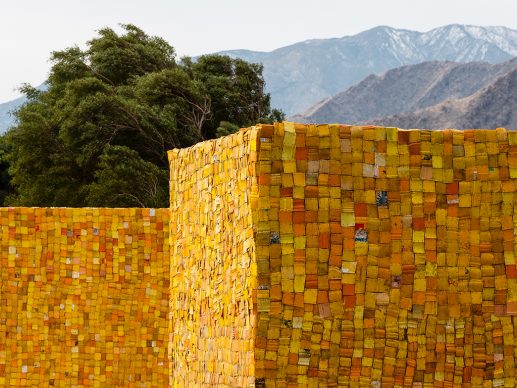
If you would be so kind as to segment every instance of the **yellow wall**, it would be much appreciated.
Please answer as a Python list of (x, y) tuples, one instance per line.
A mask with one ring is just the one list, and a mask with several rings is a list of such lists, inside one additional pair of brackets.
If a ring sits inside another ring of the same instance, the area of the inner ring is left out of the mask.
[(257, 382), (269, 387), (392, 386), (414, 386), (467, 383), (473, 386), (515, 386), (515, 321), (517, 294), (515, 259), (515, 195), (517, 172), (517, 134), (504, 131), (403, 131), (392, 128), (366, 128), (334, 125), (308, 126), (286, 123), (261, 129), (257, 172), (260, 192), (256, 229), (256, 257), (258, 270), (258, 308), (255, 353)]
[(168, 323), (169, 254), (168, 249), (169, 209), (108, 209), (0, 208), (0, 386), (118, 387), (165, 387), (168, 381), (167, 341)]
[(341, 125), (306, 125), (288, 123), (250, 128), (230, 136), (169, 153), (171, 172), (171, 209), (76, 209), (0, 208), (0, 386), (130, 386), (317, 387), (356, 386), (515, 386), (517, 308), (516, 225), (517, 131), (404, 131), (393, 128), (354, 127)]
[(248, 130), (214, 141), (201, 143), (193, 147), (169, 152), (171, 177), (171, 310), (173, 334), (171, 339), (172, 375), (171, 384), (175, 387), (219, 386), (224, 387), (250, 387), (254, 382), (254, 352), (255, 316), (251, 292), (256, 289), (256, 265), (254, 259), (254, 246), (251, 205), (257, 199), (256, 184), (253, 172), (256, 160), (256, 130)]
[(255, 127), (223, 139), (202, 143), (192, 148), (171, 153), (171, 290), (173, 379), (177, 386), (247, 386), (254, 383), (256, 387), (417, 386), (515, 386), (517, 287), (515, 216), (517, 165), (517, 132), (496, 131), (404, 131), (393, 128), (354, 127), (341, 125), (306, 125), (286, 123)]

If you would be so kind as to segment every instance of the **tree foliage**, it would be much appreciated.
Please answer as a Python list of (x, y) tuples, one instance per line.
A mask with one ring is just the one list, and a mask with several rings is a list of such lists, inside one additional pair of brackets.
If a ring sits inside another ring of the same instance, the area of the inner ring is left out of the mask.
[(101, 29), (96, 37), (89, 41), (85, 50), (75, 47), (52, 53), (52, 66), (48, 80), (48, 89), (42, 92), (25, 85), (23, 90), (29, 101), (17, 111), (18, 124), (6, 136), (4, 148), (9, 151), (4, 159), (9, 162), (10, 183), (16, 191), (6, 199), (8, 204), (37, 206), (167, 206), (168, 190), (168, 171), (167, 150), (191, 145), (197, 142), (233, 132), (239, 127), (283, 118), (282, 112), (270, 108), (270, 96), (264, 92), (262, 66), (226, 56), (212, 55), (203, 56), (194, 61), (188, 57), (177, 62), (173, 47), (161, 38), (149, 36), (133, 25), (123, 25), (123, 34), (118, 34), (110, 28)]
[(6, 141), (5, 136), (0, 136), (0, 205), (4, 203), (5, 199), (8, 195), (12, 193), (13, 189), (10, 183), (10, 180), (8, 172), (9, 164), (7, 158), (9, 151), (9, 147)]

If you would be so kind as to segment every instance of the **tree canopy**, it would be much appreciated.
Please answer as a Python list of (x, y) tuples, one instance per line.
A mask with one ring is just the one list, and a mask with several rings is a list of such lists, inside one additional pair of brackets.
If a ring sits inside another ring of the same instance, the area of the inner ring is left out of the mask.
[(270, 107), (270, 94), (264, 93), (263, 66), (220, 55), (206, 55), (193, 60), (187, 57), (177, 61), (173, 47), (162, 38), (149, 36), (134, 25), (122, 25), (123, 32), (119, 34), (109, 28), (100, 29), (97, 37), (88, 42), (85, 50), (75, 47), (52, 53), (52, 65), (45, 92), (26, 85), (22, 89), (29, 101), (16, 112), (18, 124), (6, 134), (1, 143), (2, 163), (9, 163), (10, 184), (15, 191), (4, 201), (10, 205), (37, 206), (90, 206), (151, 207), (168, 206), (168, 171), (167, 150), (191, 145), (199, 141), (230, 133), (243, 126), (283, 119), (283, 113)]

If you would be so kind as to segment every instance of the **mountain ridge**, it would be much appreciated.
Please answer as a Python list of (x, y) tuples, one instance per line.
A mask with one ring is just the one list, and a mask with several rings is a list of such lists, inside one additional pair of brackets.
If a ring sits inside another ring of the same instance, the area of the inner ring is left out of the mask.
[(449, 99), (460, 99), (471, 95), (493, 82), (496, 78), (505, 74), (517, 67), (517, 57), (508, 61), (497, 64), (490, 64), (486, 62), (471, 62), (465, 63), (433, 61), (399, 67), (378, 75), (370, 75), (357, 84), (334, 96), (321, 101), (302, 114), (293, 116), (292, 121), (321, 123), (328, 122), (340, 122), (355, 123), (419, 110), (430, 107)]
[(267, 91), (271, 93), (273, 106), (281, 108), (290, 116), (301, 112), (322, 99), (340, 92), (372, 73), (381, 73), (393, 68), (433, 60), (446, 60), (458, 62), (483, 61), (494, 63), (504, 62), (517, 55), (517, 31), (501, 26), (482, 27), (469, 25), (452, 24), (435, 28), (426, 32), (398, 29), (386, 26), (378, 26), (354, 35), (325, 39), (313, 39), (299, 42), (267, 52), (232, 50), (222, 51), (218, 53), (263, 63)]
[(5, 132), (9, 128), (14, 125), (16, 119), (12, 116), (12, 112), (18, 108), (26, 102), (26, 98), (22, 96), (10, 101), (0, 104), (0, 135)]
[[(15, 124), (16, 120), (13, 114), (14, 110), (15, 111), (24, 104), (28, 100), (24, 95), (13, 100), (5, 102), (0, 104), (0, 135), (7, 131), (11, 127)], [(47, 87), (46, 82), (36, 87), (37, 90), (41, 91), (45, 91)]]
[(462, 129), (481, 128), (494, 129), (500, 127), (504, 127), (511, 130), (517, 129), (517, 84), (517, 67), (507, 73), (496, 78), (490, 83), (471, 95), (460, 99), (449, 99), (438, 104), (412, 112), (408, 112), (365, 121), (364, 123), (386, 126), (394, 126), (402, 128), (421, 128), (432, 129), (447, 128)]

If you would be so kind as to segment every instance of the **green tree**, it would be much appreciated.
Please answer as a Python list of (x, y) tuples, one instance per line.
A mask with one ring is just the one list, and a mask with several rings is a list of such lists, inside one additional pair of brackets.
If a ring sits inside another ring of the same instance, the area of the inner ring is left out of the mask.
[(261, 66), (225, 56), (211, 55), (203, 56), (194, 61), (188, 57), (176, 62), (174, 48), (161, 38), (149, 36), (133, 25), (123, 25), (123, 34), (118, 34), (110, 28), (101, 29), (96, 37), (89, 41), (85, 50), (74, 47), (51, 54), (52, 63), (47, 90), (42, 92), (25, 85), (23, 90), (30, 101), (17, 111), (18, 125), (8, 132), (6, 139), (8, 154), (9, 172), (15, 193), (7, 198), (8, 204), (33, 206), (168, 206), (168, 171), (167, 150), (191, 145), (202, 140), (233, 132), (240, 127), (281, 117), (278, 111), (270, 109), (270, 95), (265, 93)]
[(195, 63), (185, 64), (191, 74), (202, 82), (212, 103), (212, 115), (204, 124), (204, 131), (210, 138), (217, 134), (212, 131), (225, 121), (234, 124), (243, 124), (248, 125), (258, 123), (265, 115), (269, 114), (269, 95), (264, 95), (264, 81), (262, 77), (262, 65), (248, 63), (239, 59), (232, 59), (227, 56), (218, 56), (210, 55), (200, 57)]
[[(99, 168), (95, 172), (96, 181), (89, 187), (89, 201), (92, 206), (128, 207), (161, 207), (167, 200), (167, 193), (160, 189), (168, 186), (168, 177), (167, 172), (152, 163), (143, 160), (136, 151), (122, 146), (110, 146), (105, 148), (100, 158)], [(130, 182), (125, 179), (128, 175), (136, 178)]]
[(9, 155), (9, 145), (7, 144), (5, 136), (0, 136), (0, 207), (4, 204), (6, 197), (14, 191), (10, 183), (10, 180), (8, 172), (9, 164), (7, 158), (8, 153)]

